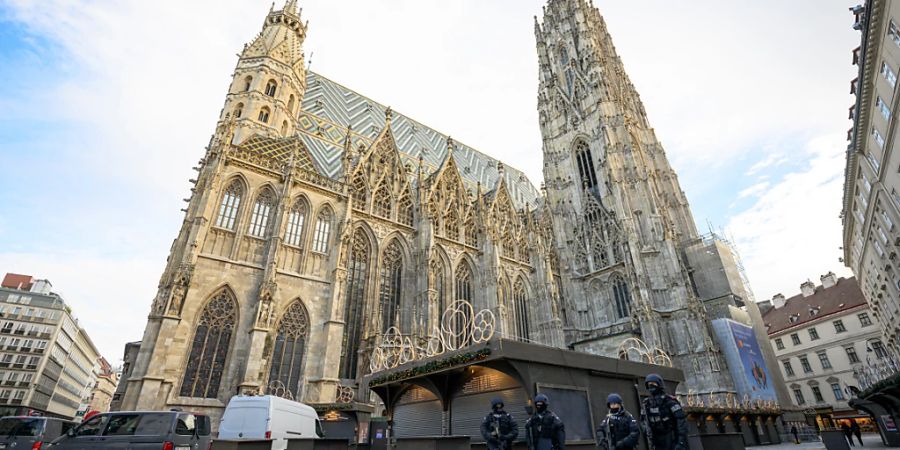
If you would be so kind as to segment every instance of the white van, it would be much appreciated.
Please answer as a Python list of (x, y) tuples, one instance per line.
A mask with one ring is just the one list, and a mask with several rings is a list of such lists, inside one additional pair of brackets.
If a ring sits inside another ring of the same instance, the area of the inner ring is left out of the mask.
[(269, 439), (273, 441), (272, 450), (284, 450), (287, 446), (287, 439), (316, 439), (325, 437), (317, 414), (313, 408), (305, 404), (274, 396), (235, 396), (231, 398), (222, 417), (218, 433), (218, 440), (248, 440)]

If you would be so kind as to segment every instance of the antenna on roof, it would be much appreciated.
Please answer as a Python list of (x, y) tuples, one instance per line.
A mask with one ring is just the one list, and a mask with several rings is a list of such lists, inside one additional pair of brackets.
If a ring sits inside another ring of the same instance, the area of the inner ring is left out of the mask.
[(307, 72), (310, 70), (313, 59), (314, 52), (311, 52), (307, 64), (307, 69), (306, 67)]

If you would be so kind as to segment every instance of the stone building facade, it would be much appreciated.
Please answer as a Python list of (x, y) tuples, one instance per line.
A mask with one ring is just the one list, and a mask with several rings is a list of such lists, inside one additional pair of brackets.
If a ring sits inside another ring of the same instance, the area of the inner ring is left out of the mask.
[(876, 322), (855, 278), (837, 278), (833, 272), (820, 277), (821, 285), (808, 281), (801, 284), (801, 293), (788, 298), (780, 294), (759, 304), (764, 312), (763, 319), (769, 332), (770, 345), (779, 361), (778, 367), (790, 390), (792, 405), (803, 408), (814, 408), (822, 413), (822, 417), (835, 418), (856, 418), (861, 416), (856, 409), (848, 405), (848, 401), (861, 390), (856, 375), (861, 368), (888, 357), (880, 328)]
[(499, 336), (604, 355), (619, 355), (621, 341), (639, 336), (652, 348), (665, 351), (688, 376), (685, 390), (707, 395), (735, 390), (710, 329), (706, 306), (691, 278), (693, 270), (683, 252), (700, 240), (685, 197), (619, 59), (599, 12), (583, 0), (551, 0), (535, 29), (540, 70), (539, 107), (546, 183), (539, 191), (523, 173), (305, 68), (302, 46), (308, 30), (292, 0), (280, 10), (270, 10), (260, 34), (242, 50), (214, 135), (201, 161), (180, 233), (174, 241), (121, 404), (122, 410), (185, 407), (218, 415), (232, 394), (269, 391), (313, 403), (331, 403), (367, 373), (369, 356), (378, 339), (393, 330), (418, 343), (433, 335), (444, 309), (461, 299), (495, 314)]

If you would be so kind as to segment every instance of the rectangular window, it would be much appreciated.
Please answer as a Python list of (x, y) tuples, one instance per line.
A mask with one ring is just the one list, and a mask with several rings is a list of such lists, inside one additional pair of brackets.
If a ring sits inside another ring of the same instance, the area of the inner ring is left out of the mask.
[(327, 253), (331, 224), (329, 219), (321, 217), (317, 220), (313, 246), (313, 251), (321, 253)]
[(889, 24), (888, 36), (896, 45), (900, 46), (900, 30), (892, 19)]
[(889, 83), (891, 87), (895, 87), (897, 79), (896, 75), (894, 72), (886, 62), (883, 62), (880, 70), (881, 74), (885, 80)]
[(843, 320), (837, 320), (833, 322), (833, 323), (836, 333), (841, 333), (846, 331), (846, 329), (842, 321)]
[(794, 376), (795, 374), (794, 370), (793, 370), (791, 362), (788, 360), (782, 361), (782, 362), (786, 375), (789, 376)]
[(871, 347), (875, 354), (878, 359), (882, 359), (888, 356), (887, 352), (884, 346), (880, 340), (876, 340), (871, 342)]
[(885, 209), (882, 209), (881, 214), (883, 220), (889, 231), (891, 231), (894, 229), (894, 225), (892, 220)]
[(867, 149), (865, 153), (865, 156), (867, 160), (872, 167), (874, 172), (878, 173), (880, 168), (880, 161), (871, 151)]
[(842, 401), (844, 400), (844, 396), (841, 388), (839, 384), (840, 383), (832, 383), (831, 386), (834, 395), (836, 400), (838, 401)]
[(871, 191), (871, 183), (868, 178), (862, 170), (861, 171), (861, 177), (863, 182), (863, 186), (866, 194), (869, 194)]
[(799, 388), (795, 388), (797, 389), (793, 389), (793, 391), (797, 405), (801, 405), (805, 404), (805, 400), (801, 389)]
[(885, 143), (885, 141), (883, 137), (879, 131), (873, 127), (872, 132), (872, 136), (879, 148), (883, 148)]
[(784, 350), (785, 348), (784, 344), (781, 338), (776, 338), (775, 340), (776, 348), (779, 350)]
[(812, 386), (811, 389), (813, 393), (815, 400), (820, 403), (825, 401), (824, 400), (824, 399), (820, 389), (818, 386)]
[(821, 351), (817, 353), (821, 365), (823, 369), (831, 369), (832, 367), (826, 351)]
[(287, 226), (285, 240), (288, 245), (297, 246), (297, 247), (301, 246), (302, 233), (305, 216), (305, 211), (300, 209), (293, 209), (289, 215), (288, 224)]
[(873, 240), (873, 244), (880, 258), (884, 256), (884, 250), (882, 246), (879, 241), (875, 240)]
[(792, 335), (791, 333), (791, 338), (794, 345), (800, 345), (801, 343), (799, 336), (797, 333), (793, 333)]
[(884, 118), (885, 120), (890, 121), (891, 116), (891, 112), (887, 105), (880, 97), (876, 97), (876, 107)]
[(812, 341), (820, 339), (816, 329), (815, 328), (811, 328), (809, 329), (808, 330), (809, 336)]
[(803, 369), (804, 373), (811, 373), (812, 369), (807, 357), (806, 356), (802, 356), (798, 359), (800, 359), (801, 365)]
[(849, 362), (852, 363), (859, 363), (860, 361), (856, 352), (854, 346), (849, 346), (844, 348), (848, 357)]
[(271, 210), (271, 203), (259, 199), (254, 205), (251, 216), (251, 220), (248, 232), (251, 236), (260, 237), (265, 237)]
[(860, 323), (861, 326), (864, 327), (872, 325), (872, 322), (868, 314), (869, 313), (859, 313), (858, 316)]

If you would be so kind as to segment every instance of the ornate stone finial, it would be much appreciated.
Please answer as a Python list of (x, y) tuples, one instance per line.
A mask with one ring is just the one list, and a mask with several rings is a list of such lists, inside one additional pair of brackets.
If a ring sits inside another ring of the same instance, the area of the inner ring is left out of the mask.
[(391, 107), (388, 107), (385, 111), (385, 120), (386, 124), (385, 127), (390, 127), (392, 121), (392, 117), (393, 113)]
[(297, 0), (287, 0), (282, 11), (295, 14), (297, 13)]
[(502, 178), (505, 174), (505, 168), (504, 164), (500, 161), (498, 161), (497, 164), (498, 175)]
[(447, 141), (447, 150), (448, 158), (452, 156), (454, 150), (455, 144), (452, 138), (453, 137), (448, 136)]

